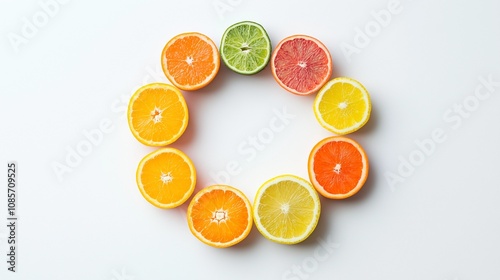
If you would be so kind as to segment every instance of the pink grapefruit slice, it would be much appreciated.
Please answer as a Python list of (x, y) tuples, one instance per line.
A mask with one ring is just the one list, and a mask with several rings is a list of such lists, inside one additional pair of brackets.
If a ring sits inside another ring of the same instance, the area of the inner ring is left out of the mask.
[(332, 74), (332, 61), (331, 56), (326, 46), (317, 39), (306, 35), (293, 35), (282, 40), (276, 47), (271, 58), (271, 67), (273, 75), (278, 84), (286, 90), (294, 94), (301, 95), (308, 95), (318, 91), (330, 78)]

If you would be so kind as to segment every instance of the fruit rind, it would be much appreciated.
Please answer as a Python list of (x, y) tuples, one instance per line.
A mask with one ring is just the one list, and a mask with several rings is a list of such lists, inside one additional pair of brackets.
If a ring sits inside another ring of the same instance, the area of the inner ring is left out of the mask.
[[(371, 113), (371, 99), (369, 94), (365, 87), (358, 81), (354, 79), (347, 77), (337, 77), (327, 82), (318, 92), (313, 104), (313, 111), (317, 120), (322, 127), (338, 135), (344, 135), (355, 132), (360, 129), (369, 121)], [(367, 110), (362, 121), (356, 124), (355, 126), (344, 129), (338, 129), (331, 125), (326, 122), (321, 115), (319, 111), (319, 107), (321, 99), (327, 90), (334, 84), (340, 82), (346, 82), (359, 88), (362, 92), (366, 94), (367, 101), (366, 99)]]
[[(368, 157), (365, 151), (359, 143), (352, 139), (344, 136), (332, 136), (323, 139), (316, 144), (311, 151), (308, 160), (308, 168), (309, 178), (313, 187), (323, 196), (330, 199), (345, 199), (350, 197), (354, 195), (360, 191), (364, 185), (369, 175), (369, 162)], [(355, 188), (354, 188), (349, 192), (345, 194), (333, 194), (328, 192), (317, 182), (313, 168), (314, 168), (314, 156), (317, 151), (323, 146), (327, 143), (332, 142), (332, 141), (345, 142), (349, 143), (356, 147), (359, 152), (360, 152), (363, 164), (363, 168), (360, 180)]]
[[(164, 83), (151, 83), (143, 86), (138, 89), (132, 96), (129, 102), (127, 110), (127, 117), (130, 131), (137, 140), (141, 143), (148, 146), (155, 147), (159, 147), (166, 146), (174, 142), (181, 137), (187, 128), (189, 121), (189, 111), (185, 100), (180, 90), (174, 86)], [(136, 99), (139, 97), (140, 93), (149, 88), (153, 88), (155, 87), (161, 87), (175, 92), (184, 111), (185, 117), (183, 124), (178, 133), (174, 135), (169, 139), (162, 141), (157, 141), (147, 140), (140, 136), (137, 130), (133, 129), (132, 116), (132, 108)]]
[[(289, 174), (285, 174), (283, 175), (277, 176), (268, 180), (263, 184), (261, 185), (256, 194), (253, 205), (253, 212), (254, 222), (258, 230), (265, 238), (269, 240), (280, 244), (291, 245), (299, 243), (307, 239), (312, 233), (316, 227), (318, 223), (320, 217), (321, 211), (321, 203), (318, 194), (310, 182), (302, 178), (295, 175)], [(287, 239), (275, 236), (269, 233), (265, 227), (261, 224), (258, 213), (258, 209), (260, 198), (265, 191), (276, 182), (286, 180), (293, 181), (298, 183), (306, 189), (307, 189), (317, 207), (314, 215), (313, 219), (306, 230), (304, 235), (293, 238)]]
[[(295, 35), (292, 35), (285, 38), (279, 42), (275, 48), (271, 57), (271, 69), (274, 77), (277, 83), (284, 89), (293, 94), (301, 96), (310, 95), (316, 92), (329, 80), (332, 75), (333, 71), (333, 63), (331, 55), (327, 47), (318, 39), (308, 35), (299, 34)], [(300, 38), (313, 41), (315, 43), (322, 49), (324, 50), (327, 57), (329, 67), (329, 71), (322, 81), (318, 85), (318, 86), (306, 92), (300, 92), (285, 85), (277, 76), (276, 72), (275, 59), (282, 45), (289, 40), (297, 39)]]
[[(196, 184), (196, 169), (192, 161), (186, 154), (179, 150), (175, 148), (170, 147), (166, 147), (154, 151), (146, 155), (139, 163), (136, 172), (136, 182), (140, 192), (143, 197), (150, 203), (155, 206), (159, 208), (166, 209), (171, 209), (177, 207), (181, 205), (187, 201), (194, 191)], [(163, 153), (173, 153), (179, 156), (185, 160), (190, 169), (191, 178), (191, 184), (189, 189), (181, 200), (168, 204), (161, 204), (156, 200), (152, 198), (147, 194), (142, 186), (141, 177), (141, 173), (146, 162), (151, 159)]]
[[(245, 239), (249, 234), (252, 228), (253, 224), (252, 210), (252, 206), (250, 202), (244, 193), (236, 188), (226, 185), (212, 185), (201, 190), (195, 195), (188, 206), (187, 215), (188, 226), (192, 234), (199, 240), (205, 244), (217, 248), (225, 248), (233, 246), (239, 243)], [(214, 242), (207, 239), (197, 231), (193, 228), (195, 227), (191, 218), (193, 206), (194, 206), (201, 196), (214, 190), (231, 191), (237, 195), (243, 200), (246, 205), (248, 212), (248, 223), (247, 227), (243, 233), (238, 237), (229, 242), (224, 243), (218, 242)]]
[[(197, 32), (186, 32), (177, 35), (170, 39), (164, 47), (161, 54), (161, 61), (162, 69), (164, 73), (167, 78), (173, 85), (182, 90), (191, 91), (197, 90), (202, 88), (210, 84), (216, 76), (220, 68), (220, 55), (217, 46), (211, 38), (204, 34)], [(207, 77), (202, 83), (195, 85), (186, 85), (180, 84), (174, 79), (170, 73), (167, 68), (168, 62), (165, 54), (167, 50), (173, 43), (179, 39), (191, 36), (195, 36), (200, 38), (212, 46), (214, 51), (213, 54), (216, 59), (214, 60), (215, 66), (210, 76)]]
[[(251, 21), (243, 21), (234, 24), (228, 27), (224, 33), (222, 37), (221, 42), (219, 49), (220, 54), (221, 58), (225, 65), (233, 71), (239, 74), (247, 75), (251, 75), (256, 74), (262, 71), (269, 63), (271, 59), (272, 52), (272, 48), (271, 41), (267, 32), (263, 26), (255, 22)], [(254, 26), (263, 31), (265, 36), (263, 38), (267, 41), (269, 48), (269, 54), (265, 60), (265, 62), (259, 67), (252, 71), (243, 71), (239, 69), (228, 63), (223, 51), (224, 43), (229, 32), (231, 30), (236, 27), (243, 25), (250, 25)]]

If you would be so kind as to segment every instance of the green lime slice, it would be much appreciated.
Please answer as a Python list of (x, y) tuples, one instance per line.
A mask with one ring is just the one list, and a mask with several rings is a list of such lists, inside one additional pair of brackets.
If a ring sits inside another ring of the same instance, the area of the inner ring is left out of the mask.
[(221, 57), (224, 63), (232, 70), (240, 74), (250, 75), (257, 73), (266, 67), (270, 60), (272, 49), (272, 45), (265, 29), (260, 25), (254, 22), (248, 21), (244, 21), (232, 25), (226, 29), (222, 37), (220, 49)]

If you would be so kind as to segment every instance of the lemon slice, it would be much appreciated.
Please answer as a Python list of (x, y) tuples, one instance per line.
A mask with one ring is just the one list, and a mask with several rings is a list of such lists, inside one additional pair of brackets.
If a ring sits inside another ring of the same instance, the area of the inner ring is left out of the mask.
[(319, 197), (312, 185), (304, 179), (293, 175), (281, 175), (269, 180), (262, 185), (257, 192), (254, 202), (253, 209), (254, 221), (257, 228), (263, 236), (272, 241), (282, 244), (295, 244), (305, 240), (315, 229), (319, 219), (321, 208)]
[(345, 77), (340, 77), (331, 80), (322, 87), (318, 93), (314, 101), (313, 110), (318, 121), (324, 128), (339, 135), (342, 135), (354, 132), (364, 126), (370, 118), (371, 108), (371, 103), (369, 94), (362, 84), (353, 79)]

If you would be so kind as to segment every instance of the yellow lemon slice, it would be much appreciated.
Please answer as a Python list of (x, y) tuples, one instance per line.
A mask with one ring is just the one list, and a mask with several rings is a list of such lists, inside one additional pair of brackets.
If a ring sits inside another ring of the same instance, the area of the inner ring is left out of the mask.
[(371, 109), (371, 103), (369, 94), (362, 84), (353, 79), (345, 77), (340, 77), (331, 80), (324, 85), (318, 93), (314, 101), (313, 110), (318, 121), (324, 128), (339, 135), (351, 133), (359, 129), (366, 124), (370, 117)]
[(263, 236), (272, 241), (283, 244), (295, 244), (304, 241), (315, 229), (319, 219), (321, 210), (321, 206), (318, 194), (311, 184), (304, 179), (293, 175), (281, 175), (269, 180), (262, 185), (257, 192), (254, 202), (253, 211), (254, 221), (257, 228)]

